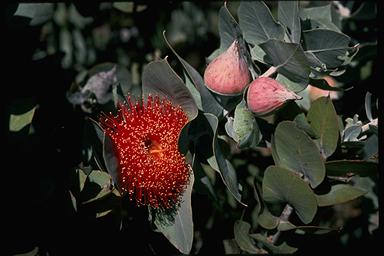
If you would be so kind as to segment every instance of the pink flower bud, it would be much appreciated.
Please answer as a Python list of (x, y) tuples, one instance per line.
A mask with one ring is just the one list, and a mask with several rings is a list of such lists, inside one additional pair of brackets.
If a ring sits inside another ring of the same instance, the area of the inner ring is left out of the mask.
[(240, 94), (243, 90), (249, 83), (251, 79), (247, 64), (245, 58), (239, 52), (239, 44), (236, 39), (227, 50), (215, 58), (207, 67), (204, 74), (204, 81), (207, 87), (212, 91), (219, 94), (226, 95), (236, 95)]
[(247, 100), (248, 108), (254, 113), (259, 116), (264, 116), (272, 113), (276, 110), (283, 106), (287, 101), (292, 100), (301, 99), (302, 97), (287, 89), (277, 81), (271, 78), (267, 77), (259, 77), (252, 82), (249, 87), (247, 94)]

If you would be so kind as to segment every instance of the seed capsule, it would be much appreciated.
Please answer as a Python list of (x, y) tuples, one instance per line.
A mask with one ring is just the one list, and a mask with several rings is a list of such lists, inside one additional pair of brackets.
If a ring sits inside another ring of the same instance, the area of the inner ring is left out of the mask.
[(207, 67), (204, 74), (204, 81), (207, 87), (212, 91), (219, 94), (224, 95), (236, 95), (240, 94), (243, 90), (249, 83), (251, 79), (246, 60), (244, 56), (240, 52), (239, 42), (236, 39), (228, 49), (213, 60)]
[(247, 94), (247, 100), (248, 108), (254, 113), (259, 116), (264, 116), (272, 113), (284, 105), (287, 101), (301, 99), (302, 97), (287, 89), (277, 81), (271, 78), (267, 77), (259, 77), (252, 82), (249, 87)]

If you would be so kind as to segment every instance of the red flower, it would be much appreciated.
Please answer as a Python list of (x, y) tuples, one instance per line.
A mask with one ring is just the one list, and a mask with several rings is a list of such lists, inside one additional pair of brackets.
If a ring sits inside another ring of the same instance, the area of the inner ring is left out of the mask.
[(105, 132), (112, 140), (119, 162), (120, 172), (119, 178), (122, 191), (127, 192), (131, 200), (135, 198), (138, 205), (148, 205), (154, 208), (170, 208), (179, 203), (182, 194), (189, 180), (190, 170), (183, 155), (178, 151), (178, 138), (182, 128), (188, 121), (187, 116), (179, 106), (173, 106), (170, 101), (165, 99), (161, 100), (157, 97), (148, 96), (147, 104), (140, 102), (133, 104), (128, 96), (128, 104), (119, 104), (117, 116), (103, 114), (99, 120)]

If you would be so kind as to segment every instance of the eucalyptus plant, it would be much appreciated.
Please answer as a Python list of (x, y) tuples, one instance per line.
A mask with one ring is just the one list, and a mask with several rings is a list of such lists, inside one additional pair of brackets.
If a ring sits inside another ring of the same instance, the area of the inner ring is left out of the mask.
[[(149, 224), (154, 232), (161, 232), (174, 247), (183, 254), (198, 253), (194, 220), (204, 210), (193, 206), (194, 195), (206, 195), (215, 210), (228, 217), (230, 208), (237, 213), (226, 223), (233, 231), (233, 236), (222, 241), (225, 253), (278, 254), (293, 253), (301, 249), (288, 239), (290, 235), (316, 234), (320, 236), (343, 230), (343, 225), (333, 225), (323, 215), (330, 208), (363, 197), (378, 201), (373, 189), (378, 174), (377, 137), (377, 109), (372, 94), (367, 93), (365, 100), (366, 119), (359, 120), (359, 116), (347, 117), (337, 111), (331, 93), (342, 93), (351, 90), (333, 82), (354, 67), (360, 51), (366, 50), (372, 45), (358, 42), (343, 32), (346, 23), (364, 11), (359, 9), (354, 13), (337, 1), (312, 7), (298, 1), (277, 1), (273, 14), (269, 4), (262, 1), (243, 1), (239, 3), (225, 3), (217, 10), (219, 45), (206, 59), (203, 73), (213, 62), (226, 61), (210, 70), (207, 76), (191, 65), (168, 39), (168, 31), (163, 27), (162, 41), (171, 54), (151, 61), (142, 68), (140, 87), (132, 86), (131, 75), (125, 66), (119, 62), (94, 65), (89, 69), (83, 68), (66, 95), (69, 102), (82, 111), (86, 125), (87, 141), (84, 146), (82, 163), (72, 169), (73, 180), (69, 192), (74, 211), (92, 213), (98, 219), (112, 214), (120, 227), (127, 215), (124, 200), (136, 201), (135, 207), (144, 207)], [(41, 23), (53, 4), (34, 5), (35, 13), (21, 3), (15, 14), (31, 18), (31, 25)], [(32, 122), (35, 107), (20, 116), (11, 115), (10, 130), (16, 133)], [(215, 91), (206, 81), (220, 81), (213, 87), (228, 92), (224, 87), (239, 81), (243, 82), (234, 94)], [(122, 11), (131, 12), (130, 5), (115, 2), (112, 6)], [(266, 154), (266, 162), (259, 165), (252, 157), (256, 154)], [(70, 66), (73, 60), (67, 54), (62, 61), (63, 68)], [(91, 22), (72, 13), (72, 22)], [(87, 60), (78, 53), (74, 59), (84, 66)], [(280, 90), (285, 98), (277, 103), (272, 100), (280, 94), (275, 90)], [(308, 95), (316, 89), (324, 94), (315, 97)], [(56, 12), (55, 22), (64, 22)], [(73, 37), (83, 35), (75, 28)], [(237, 59), (231, 62), (235, 53)]]

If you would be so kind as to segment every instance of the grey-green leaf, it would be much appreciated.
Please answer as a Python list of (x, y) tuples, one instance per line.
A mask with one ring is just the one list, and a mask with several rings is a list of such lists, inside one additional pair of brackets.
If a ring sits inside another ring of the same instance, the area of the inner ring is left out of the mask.
[(357, 198), (365, 194), (367, 191), (364, 190), (360, 188), (354, 187), (350, 185), (344, 184), (338, 184), (331, 187), (331, 191), (329, 193), (322, 195), (316, 195), (318, 206), (322, 207), (325, 206), (330, 206), (332, 205), (344, 203)]
[(261, 214), (257, 218), (259, 225), (266, 229), (274, 229), (278, 226), (279, 222), (279, 218), (271, 214), (267, 207), (264, 207), (264, 208)]
[(194, 85), (188, 75), (184, 72), (185, 84), (186, 86), (190, 92), (195, 101), (198, 108), (198, 109), (203, 111), (202, 102), (201, 96), (199, 92)]
[(179, 60), (182, 64), (185, 70), (189, 76), (192, 82), (195, 86), (196, 88), (199, 92), (201, 97), (202, 107), (205, 112), (208, 112), (213, 114), (218, 117), (221, 117), (223, 113), (223, 108), (217, 101), (210, 92), (205, 85), (203, 79), (199, 73), (187, 62), (178, 55), (167, 40), (165, 36), (165, 31), (163, 34), (164, 39), (169, 47)]
[(76, 212), (78, 211), (77, 206), (77, 202), (75, 197), (71, 191), (69, 189), (68, 191), (70, 195), (71, 201), (73, 208), (75, 211)]
[(221, 7), (219, 11), (219, 24), (220, 46), (220, 51), (222, 52), (226, 50), (233, 42), (235, 40), (241, 37), (242, 35), (241, 31), (237, 23), (232, 16), (227, 8), (225, 4)]
[(231, 163), (225, 158), (218, 142), (217, 135), (218, 121), (217, 117), (212, 114), (208, 113), (204, 113), (205, 116), (214, 133), (212, 144), (213, 152), (213, 156), (207, 160), (209, 164), (213, 169), (219, 173), (224, 183), (235, 198), (238, 202), (246, 206), (245, 204), (241, 202), (241, 195), (239, 191), (239, 187), (235, 170)]
[(309, 64), (303, 50), (299, 44), (293, 43), (288, 43), (273, 39), (271, 39), (259, 45), (266, 54), (264, 60), (267, 63), (277, 68), (278, 73), (280, 73), (293, 82), (297, 83), (304, 89), (308, 84), (310, 69)]
[(251, 48), (250, 52), (251, 56), (252, 59), (262, 63), (266, 64), (264, 60), (266, 54), (259, 45), (255, 45)]
[(255, 246), (250, 236), (249, 237), (249, 232), (251, 227), (249, 223), (239, 220), (237, 220), (234, 225), (234, 236), (237, 243), (241, 249), (241, 250), (245, 251), (249, 253), (253, 253), (254, 254), (259, 253), (260, 249)]
[(292, 82), (294, 81), (292, 81), (282, 74), (280, 73), (278, 73), (276, 77), (276, 81), (277, 81), (283, 85), (284, 86), (291, 91), (295, 92), (296, 93), (303, 91), (306, 87), (307, 86), (302, 83)]
[(251, 111), (247, 108), (246, 103), (243, 99), (236, 107), (235, 109), (233, 126), (234, 140), (238, 143), (240, 148), (256, 146), (260, 142), (261, 136), (257, 123)]
[(328, 97), (320, 97), (312, 103), (307, 115), (307, 119), (314, 131), (319, 136), (320, 150), (325, 157), (326, 158), (333, 154), (336, 149), (339, 136), (339, 129), (338, 125), (337, 114), (333, 105), (332, 100)]
[(245, 40), (255, 45), (262, 43), (270, 39), (274, 39), (283, 40), (284, 36), (284, 28), (278, 23), (274, 19), (270, 11), (265, 3), (261, 1), (242, 1), (238, 9), (239, 24), (241, 29), (243, 32)]
[(192, 167), (196, 179), (196, 183), (194, 185), (194, 190), (198, 193), (206, 194), (207, 195), (214, 200), (218, 200), (214, 189), (212, 183), (204, 171), (200, 161), (197, 157), (197, 153), (194, 154), (194, 155)]
[(342, 65), (350, 47), (348, 46), (351, 39), (347, 35), (337, 32), (331, 30), (323, 29), (311, 29), (303, 32), (303, 37), (305, 45), (305, 53), (309, 61), (313, 67), (318, 67), (320, 63), (324, 66), (322, 69), (331, 69), (336, 68)]
[(281, 22), (289, 29), (291, 41), (294, 43), (300, 43), (301, 31), (301, 26), (299, 14), (299, 2), (297, 1), (282, 1), (278, 2), (278, 18), (280, 22)]
[(274, 148), (275, 146), (279, 166), (286, 167), (294, 171), (303, 173), (308, 179), (313, 188), (317, 187), (322, 182), (325, 177), (325, 168), (323, 160), (316, 145), (306, 133), (297, 127), (293, 121), (284, 121), (279, 123), (275, 131), (274, 140)]
[(276, 166), (280, 166), (281, 165), (280, 162), (279, 156), (278, 156), (276, 147), (275, 136), (272, 135), (271, 138), (271, 147), (272, 155), (274, 162)]
[(23, 253), (12, 254), (15, 256), (35, 256), (40, 254), (39, 251), (40, 250), (38, 246), (36, 246), (31, 250), (27, 252)]
[(352, 124), (344, 130), (342, 136), (342, 140), (343, 142), (352, 141), (358, 141), (358, 136), (361, 134), (362, 130), (362, 125), (360, 124)]
[(9, 127), (9, 131), (13, 132), (17, 132), (21, 130), (32, 122), (33, 117), (36, 109), (36, 106), (33, 106), (31, 109), (24, 113), (20, 114), (10, 114)]
[(227, 240), (223, 240), (223, 242), (225, 254), (239, 254), (242, 252), (237, 244), (235, 239), (225, 239)]
[(79, 192), (80, 192), (84, 189), (85, 183), (87, 179), (87, 176), (82, 169), (78, 169), (76, 170), (78, 174), (79, 184)]
[(299, 113), (294, 119), (295, 124), (296, 122), (296, 126), (304, 131), (310, 136), (313, 138), (318, 138), (316, 133), (312, 128), (310, 124), (308, 122), (306, 118), (304, 113)]
[(134, 2), (113, 2), (112, 6), (117, 9), (123, 12), (128, 13), (133, 13), (134, 11), (139, 12), (144, 10), (147, 8), (146, 5), (140, 5), (134, 6), (137, 4)]
[(117, 187), (120, 191), (119, 174), (119, 162), (111, 139), (108, 135), (104, 133), (103, 146), (103, 156), (106, 168), (108, 172), (111, 177), (115, 187)]
[(371, 107), (372, 105), (371, 101), (372, 95), (370, 92), (367, 92), (365, 96), (365, 112), (368, 119), (368, 120), (372, 121), (373, 120)]
[(312, 21), (311, 22), (312, 28), (317, 27), (329, 29), (339, 32), (340, 32), (340, 29), (333, 23), (332, 18), (332, 8), (331, 4), (327, 4), (329, 5), (306, 8), (301, 9), (299, 14), (302, 19), (304, 20), (308, 19)]
[(188, 185), (183, 195), (181, 200), (181, 204), (177, 210), (173, 223), (169, 225), (163, 223), (159, 221), (155, 218), (155, 222), (154, 222), (156, 226), (170, 242), (172, 244), (183, 254), (189, 254), (191, 250), (192, 246), (193, 238), (193, 225), (192, 212), (191, 199), (192, 189), (194, 182), (194, 176), (192, 171), (191, 173), (190, 180)]
[(165, 98), (169, 99), (175, 106), (181, 106), (181, 107), (187, 115), (190, 121), (196, 117), (198, 113), (198, 109), (195, 103), (191, 94), (181, 79), (170, 66), (166, 59), (163, 60), (153, 61), (144, 67), (142, 78), (142, 83), (143, 93), (145, 98), (150, 94), (159, 96)]
[(227, 120), (224, 126), (224, 127), (226, 131), (227, 135), (234, 139), (234, 127), (233, 129), (234, 118), (232, 117), (227, 117)]
[(264, 200), (271, 203), (285, 202), (292, 206), (302, 222), (306, 224), (310, 223), (313, 219), (317, 211), (317, 203), (315, 195), (306, 182), (290, 171), (284, 168), (275, 166), (269, 166), (264, 173), (263, 185), (262, 187)]
[(87, 177), (88, 181), (94, 183), (98, 184), (100, 187), (101, 188), (108, 186), (110, 184), (111, 178), (109, 174), (108, 176), (108, 173), (98, 170), (92, 170), (88, 176)]
[(16, 11), (14, 15), (19, 16), (26, 17), (31, 19), (29, 25), (33, 26), (42, 24), (52, 18), (52, 17), (54, 13), (54, 4), (52, 3), (19, 3)]

